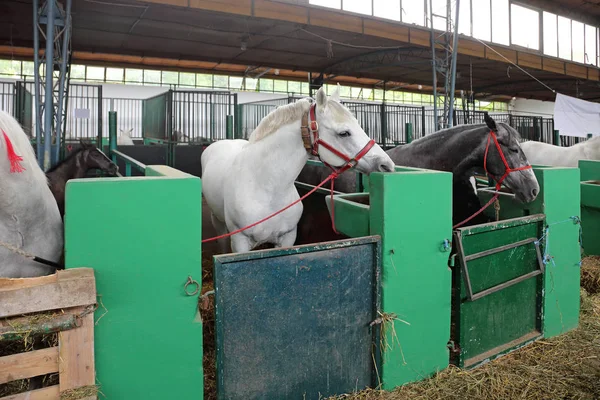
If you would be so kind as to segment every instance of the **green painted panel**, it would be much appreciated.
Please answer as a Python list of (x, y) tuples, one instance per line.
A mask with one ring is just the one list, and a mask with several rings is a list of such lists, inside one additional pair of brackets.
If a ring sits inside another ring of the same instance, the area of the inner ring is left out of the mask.
[[(97, 378), (106, 399), (177, 399), (190, 397), (203, 398), (202, 345), (202, 326), (197, 309), (198, 296), (186, 296), (184, 286), (189, 275), (201, 285), (201, 180), (193, 177), (175, 178), (158, 177), (77, 179), (68, 182), (66, 192), (65, 243), (67, 268), (82, 267), (94, 267), (100, 306), (95, 314), (95, 354)], [(158, 172), (151, 166), (150, 171)]]
[(167, 139), (167, 113), (170, 92), (165, 93), (142, 101), (142, 133), (144, 138), (161, 139)]
[(447, 345), (450, 335), (451, 289), (451, 272), (448, 266), (449, 253), (443, 246), (444, 240), (451, 240), (452, 214), (451, 194), (452, 174), (444, 172), (417, 170), (419, 171), (388, 173), (371, 173), (370, 178), (370, 224), (371, 234), (382, 235), (383, 291), (383, 308), (386, 313), (395, 313), (401, 321), (395, 321), (396, 339), (388, 330), (387, 339), (393, 348), (384, 351), (382, 372), (384, 388), (388, 389), (413, 381), (418, 381), (447, 367), (449, 362), (449, 352)]
[(579, 160), (580, 177), (581, 181), (596, 180), (600, 180), (600, 161), (584, 160)]
[(543, 212), (546, 216), (546, 222), (550, 228), (545, 243), (548, 253), (552, 258), (552, 262), (548, 265), (544, 279), (543, 330), (545, 337), (551, 337), (564, 333), (577, 327), (579, 319), (580, 296), (579, 292), (580, 278), (580, 265), (581, 255), (579, 243), (580, 225), (573, 222), (570, 217), (579, 217), (581, 200), (580, 193), (580, 176), (578, 168), (547, 168), (541, 169), (533, 168), (540, 185), (540, 194), (534, 204), (535, 212)]
[(215, 257), (215, 291), (217, 346), (217, 386), (219, 399), (318, 399), (378, 385), (377, 375), (380, 365), (374, 366), (374, 361), (379, 359), (379, 328), (371, 329), (369, 324), (377, 319), (379, 310), (380, 244), (378, 237), (365, 237), (321, 244), (219, 256)]
[[(541, 335), (541, 299), (542, 279), (539, 275), (472, 301), (468, 300), (466, 282), (466, 278), (461, 272), (460, 263), (456, 262), (455, 282), (460, 282), (460, 289), (454, 295), (461, 297), (455, 301), (456, 306), (455, 315), (460, 316), (454, 321), (458, 335), (458, 344), (460, 348), (459, 367), (471, 367), (523, 343)], [(539, 269), (537, 254), (534, 243), (530, 243), (493, 254), (467, 261), (469, 278), (474, 295)], [(543, 226), (543, 215), (541, 215), (458, 229), (465, 257), (478, 253), (509, 245), (527, 239), (535, 239), (541, 237)]]
[[(368, 193), (352, 193), (354, 194), (336, 195), (333, 198), (334, 203), (335, 225), (337, 231), (349, 237), (359, 237), (369, 235), (370, 214), (369, 197)], [(331, 197), (328, 195), (325, 199), (330, 215), (332, 214), (331, 201)]]
[(600, 181), (588, 181), (581, 183), (581, 215), (582, 229), (583, 247), (585, 255), (600, 255)]

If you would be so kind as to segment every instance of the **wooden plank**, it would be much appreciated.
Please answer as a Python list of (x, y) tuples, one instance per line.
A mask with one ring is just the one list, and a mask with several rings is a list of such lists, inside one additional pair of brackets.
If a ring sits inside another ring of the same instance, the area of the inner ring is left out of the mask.
[(398, 24), (390, 23), (378, 20), (366, 19), (364, 21), (364, 34), (370, 35), (378, 37), (382, 37), (394, 40), (405, 42), (409, 42), (409, 28)]
[(0, 320), (0, 342), (7, 340), (22, 340), (24, 337), (37, 334), (46, 334), (73, 329), (81, 325), (81, 320), (78, 316), (71, 312), (71, 313), (58, 314), (47, 318), (33, 319), (29, 316), (18, 318), (12, 318), (4, 320)]
[(188, 0), (146, 0), (147, 2), (160, 4), (167, 5), (180, 6), (187, 7), (188, 5)]
[(47, 374), (54, 373), (59, 371), (58, 359), (59, 351), (57, 346), (44, 349), (31, 351), (8, 356), (0, 357), (0, 384)]
[(562, 74), (565, 74), (565, 63), (562, 61), (550, 58), (545, 57), (543, 61), (543, 70), (546, 71)]
[[(96, 304), (96, 291), (94, 273), (92, 268), (77, 268), (57, 272), (56, 280), (48, 282), (42, 278), (41, 285), (22, 288), (22, 279), (6, 279), (6, 281), (14, 281), (14, 285), (5, 281), (0, 290), (0, 318), (31, 313), (66, 308)], [(40, 279), (38, 278), (24, 278), (28, 279)], [(13, 290), (13, 286), (18, 287)]]
[(600, 80), (600, 77), (598, 68), (592, 67), (588, 67), (588, 79), (591, 80), (596, 81)]
[(306, 7), (297, 6), (289, 4), (285, 4), (264, 0), (255, 0), (254, 5), (254, 16), (257, 17), (268, 18), (305, 24), (308, 23), (308, 11)]
[(60, 400), (59, 385), (54, 385), (40, 389), (13, 395), (8, 396), (0, 398), (0, 400)]
[(584, 79), (587, 79), (587, 67), (583, 66), (584, 65), (579, 65), (572, 63), (567, 62), (566, 65), (566, 71), (567, 75), (568, 75)]
[(252, 0), (189, 0), (189, 7), (220, 12), (251, 16), (252, 14)]
[(309, 23), (312, 25), (352, 32), (362, 33), (362, 18), (360, 17), (319, 9), (310, 8), (309, 11)]
[(459, 53), (461, 54), (479, 57), (483, 58), (485, 55), (485, 46), (482, 44), (469, 39), (459, 37), (458, 41), (458, 45)]
[(26, 288), (43, 285), (56, 282), (58, 274), (53, 274), (44, 276), (32, 278), (0, 278), (0, 291), (6, 289), (17, 289)]
[(428, 31), (421, 29), (411, 27), (409, 35), (410, 37), (409, 39), (411, 44), (415, 44), (429, 47), (430, 45), (430, 31)]
[(85, 386), (90, 386), (95, 385), (94, 341), (94, 316), (91, 312), (82, 318), (82, 326), (73, 330), (65, 331), (59, 333), (59, 353), (60, 357), (59, 374), (59, 384), (61, 392)]
[(518, 65), (525, 67), (535, 68), (539, 70), (540, 69), (542, 69), (542, 57), (540, 56), (527, 53), (523, 52), (519, 51), (521, 52), (518, 52)]
[(507, 62), (505, 58), (501, 57), (498, 53), (505, 57), (512, 62), (515, 63), (517, 62), (517, 53), (515, 50), (507, 49), (500, 47), (494, 46), (490, 46), (493, 50), (486, 48), (486, 59), (494, 60), (498, 61)]

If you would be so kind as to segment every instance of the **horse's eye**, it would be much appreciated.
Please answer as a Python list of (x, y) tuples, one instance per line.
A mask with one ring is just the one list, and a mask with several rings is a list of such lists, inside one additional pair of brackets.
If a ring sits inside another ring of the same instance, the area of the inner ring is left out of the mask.
[(341, 137), (347, 137), (351, 136), (350, 132), (346, 131), (342, 131), (344, 132), (340, 132), (338, 135)]
[(514, 153), (518, 153), (519, 151), (519, 149), (517, 148), (509, 148), (510, 151)]

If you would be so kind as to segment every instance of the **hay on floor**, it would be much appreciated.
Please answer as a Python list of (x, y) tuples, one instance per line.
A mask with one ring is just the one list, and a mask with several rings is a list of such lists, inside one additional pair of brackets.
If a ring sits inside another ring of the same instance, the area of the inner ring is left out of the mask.
[(434, 400), (459, 399), (503, 400), (512, 399), (600, 399), (600, 294), (592, 295), (581, 289), (581, 316), (579, 328), (566, 334), (546, 340), (541, 340), (473, 370), (461, 370), (455, 367), (451, 367), (426, 380), (402, 386), (394, 391), (370, 390), (330, 398), (340, 400), (371, 400), (380, 399), (389, 400), (412, 399)]
[(600, 292), (600, 256), (589, 256), (582, 259), (581, 274), (581, 286), (590, 294), (595, 294)]

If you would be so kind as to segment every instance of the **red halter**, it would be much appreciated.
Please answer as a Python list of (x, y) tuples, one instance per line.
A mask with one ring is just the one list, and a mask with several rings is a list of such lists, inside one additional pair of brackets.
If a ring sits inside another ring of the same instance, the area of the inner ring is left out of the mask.
[(357, 165), (359, 160), (365, 156), (376, 143), (372, 138), (353, 158), (351, 158), (337, 150), (319, 137), (318, 126), (316, 119), (316, 102), (310, 106), (309, 115), (308, 128), (312, 136), (312, 143), (310, 146), (310, 153), (316, 156), (319, 156), (319, 146), (322, 146), (345, 161), (346, 163), (340, 167), (336, 168), (321, 160), (327, 166), (338, 175)]
[(496, 134), (491, 130), (489, 135), (484, 156), (484, 168), (487, 174), (493, 177), (493, 175), (488, 172), (487, 167), (487, 157), (489, 150), (491, 139), (493, 139), (496, 147), (503, 163), (505, 167), (504, 175), (498, 180), (494, 179), (496, 182), (496, 190), (499, 191), (504, 180), (510, 173), (525, 170), (533, 168), (531, 165), (522, 166), (514, 169), (509, 166), (502, 150), (498, 142)]

